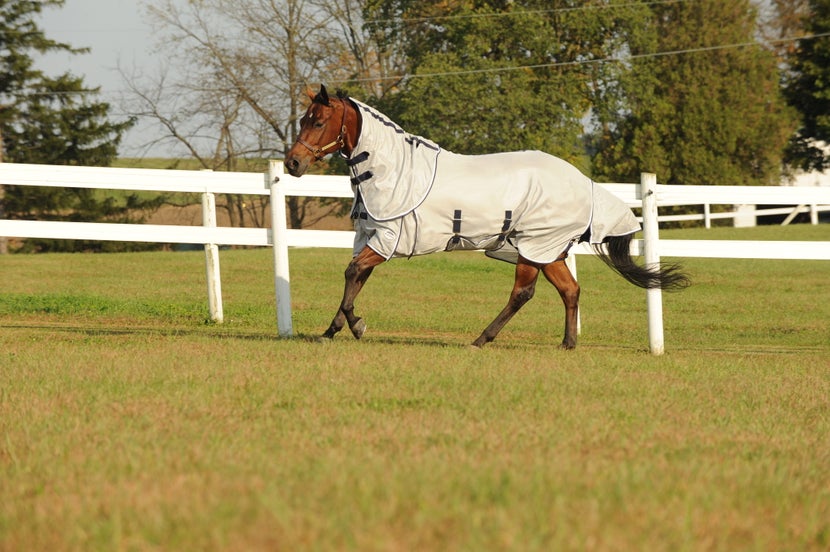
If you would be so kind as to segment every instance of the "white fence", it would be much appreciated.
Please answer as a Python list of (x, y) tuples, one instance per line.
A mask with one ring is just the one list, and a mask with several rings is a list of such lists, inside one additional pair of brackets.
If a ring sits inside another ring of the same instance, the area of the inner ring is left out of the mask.
[(705, 228), (709, 229), (713, 220), (724, 219), (734, 219), (737, 227), (739, 220), (751, 218), (751, 224), (746, 224), (742, 226), (756, 226), (758, 217), (780, 215), (787, 215), (781, 223), (782, 226), (789, 225), (799, 214), (808, 213), (811, 224), (816, 225), (819, 220), (819, 213), (830, 211), (830, 206), (814, 205), (798, 205), (794, 207), (765, 208), (759, 209), (754, 205), (736, 205), (732, 211), (712, 213), (709, 202), (702, 205), (703, 213), (692, 213), (673, 215), (659, 215), (659, 222), (694, 221), (702, 221)]
[[(213, 320), (221, 323), (223, 316), (218, 245), (278, 246), (273, 248), (278, 332), (282, 337), (293, 335), (288, 258), (288, 247), (321, 247), (352, 248), (353, 232), (286, 229), (285, 196), (326, 197), (352, 197), (348, 177), (306, 175), (302, 180), (283, 174), (282, 163), (272, 161), (267, 174), (169, 170), (125, 169), (0, 163), (0, 184), (10, 185), (94, 188), (141, 191), (188, 192), (202, 195), (203, 226), (189, 226), (8, 220), (0, 219), (0, 237), (71, 239), (200, 244), (205, 245), (209, 311)], [(632, 253), (644, 255), (646, 263), (658, 262), (661, 256), (738, 258), (830, 260), (830, 242), (687, 240), (658, 240), (658, 206), (685, 205), (733, 204), (830, 206), (830, 187), (657, 186), (655, 175), (644, 174), (640, 184), (602, 184), (630, 207), (642, 207), (644, 238), (633, 242)], [(270, 195), (273, 229), (216, 227), (215, 193)], [(648, 290), (650, 350), (655, 354), (663, 353), (662, 306), (660, 290)], [(591, 249), (583, 245), (571, 251), (590, 255)]]

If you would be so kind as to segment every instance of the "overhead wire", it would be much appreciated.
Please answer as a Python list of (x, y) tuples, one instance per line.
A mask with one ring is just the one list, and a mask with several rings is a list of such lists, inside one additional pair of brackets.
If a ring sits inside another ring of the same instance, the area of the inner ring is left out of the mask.
[[(830, 32), (790, 37), (768, 40), (763, 43), (758, 41), (748, 41), (736, 43), (680, 49), (630, 55), (591, 59), (521, 65), (511, 65), (487, 68), (412, 74), (342, 79), (328, 79), (327, 83), (338, 84), (364, 82), (374, 82), (392, 80), (401, 80), (411, 78), (430, 78), (504, 72), (585, 65), (605, 63), (626, 63), (631, 61), (675, 55), (679, 55), (760, 46), (766, 44), (775, 45), (804, 40), (830, 37)], [(22, 95), (51, 95), (55, 96), (83, 94), (101, 92), (94, 90), (29, 92)]]
[(756, 40), (737, 43), (697, 47), (656, 52), (601, 58), (522, 65), (510, 65), (499, 67), (425, 73), (418, 73), (401, 75), (329, 80), (333, 84), (341, 84), (349, 82), (372, 82), (421, 78), (434, 78), (452, 76), (460, 76), (477, 74), (509, 72), (514, 71), (564, 67), (605, 63), (626, 63), (631, 61), (675, 55), (689, 54), (750, 47), (785, 43), (826, 37), (830, 36), (830, 32), (768, 40), (762, 43)]
[[(767, 40), (763, 42), (756, 40), (737, 43), (696, 47), (622, 56), (521, 65), (510, 65), (486, 68), (386, 76), (366, 77), (343, 79), (328, 79), (327, 83), (336, 84), (430, 78), (506, 72), (607, 63), (623, 63), (644, 59), (731, 49), (778, 44), (826, 37), (830, 36), (830, 32)], [(620, 9), (641, 6), (665, 5), (685, 3), (693, 0), (653, 0), (642, 2), (630, 2), (624, 3), (530, 10), (430, 16), (399, 19), (395, 22), (410, 23), (469, 18), (490, 18), (597, 10)], [(95, 93), (97, 90), (80, 90), (78, 91), (64, 91), (33, 92), (29, 95), (69, 95)], [(394, 21), (389, 19), (373, 19), (364, 23), (388, 23)]]

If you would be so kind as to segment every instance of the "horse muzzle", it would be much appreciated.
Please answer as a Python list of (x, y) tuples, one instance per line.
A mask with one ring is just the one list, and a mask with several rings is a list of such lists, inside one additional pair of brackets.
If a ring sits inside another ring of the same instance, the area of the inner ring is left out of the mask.
[(311, 161), (295, 154), (291, 151), (285, 158), (284, 165), (287, 171), (291, 176), (298, 177), (302, 176), (306, 171)]

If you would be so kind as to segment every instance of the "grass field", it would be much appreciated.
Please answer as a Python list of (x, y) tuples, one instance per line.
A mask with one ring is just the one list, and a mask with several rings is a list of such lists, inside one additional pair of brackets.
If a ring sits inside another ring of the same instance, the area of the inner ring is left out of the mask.
[[(492, 344), (479, 351), (467, 347), (504, 304), (512, 282), (512, 267), (469, 253), (441, 254), (379, 266), (356, 305), (370, 327), (361, 343), (344, 334), (328, 345), (313, 340), (329, 323), (340, 297), (347, 250), (291, 250), (295, 339), (276, 339), (271, 254), (269, 250), (229, 250), (221, 253), (226, 324), (208, 324), (203, 255), (198, 253), (0, 256), (0, 550), (348, 550), (371, 551), (422, 550), (828, 550), (830, 536), (830, 262), (683, 259), (695, 285), (680, 294), (664, 294), (666, 355), (648, 355), (644, 292), (627, 284), (593, 258), (579, 257), (583, 331), (576, 351), (559, 351), (564, 311), (552, 287), (541, 281), (536, 296)], [(664, 237), (829, 240), (828, 225), (814, 227), (664, 231)]]

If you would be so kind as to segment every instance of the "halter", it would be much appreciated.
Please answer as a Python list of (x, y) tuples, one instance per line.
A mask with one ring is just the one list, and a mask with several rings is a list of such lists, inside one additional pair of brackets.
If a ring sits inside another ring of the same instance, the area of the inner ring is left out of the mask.
[[(297, 142), (305, 147), (313, 154), (316, 162), (321, 159), (326, 155), (337, 152), (343, 148), (345, 144), (345, 138), (347, 130), (345, 123), (346, 105), (343, 100), (343, 112), (341, 124), (341, 130), (336, 140), (323, 146), (315, 148), (303, 140), (298, 137)], [(333, 146), (337, 146), (336, 148), (330, 151), (325, 151)]]

